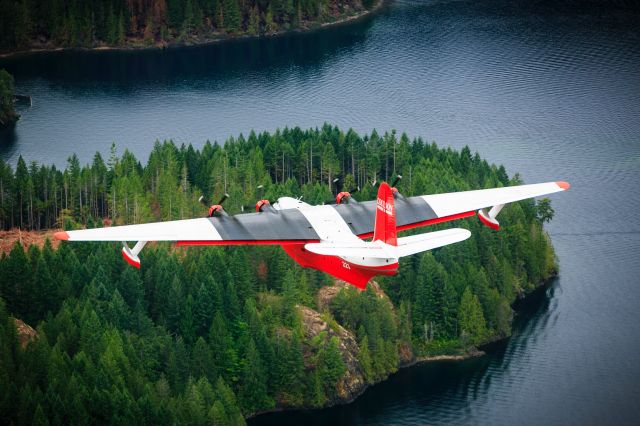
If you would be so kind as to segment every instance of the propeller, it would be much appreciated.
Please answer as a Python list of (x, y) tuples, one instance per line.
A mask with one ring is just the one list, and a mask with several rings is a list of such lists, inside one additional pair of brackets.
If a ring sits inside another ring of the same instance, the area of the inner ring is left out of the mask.
[[(201, 195), (198, 200), (201, 203), (207, 207), (211, 206), (210, 205), (210, 203), (208, 199), (202, 195)], [(227, 193), (225, 193), (221, 198), (217, 204), (217, 205), (221, 205), (229, 198), (229, 194)]]
[(221, 198), (217, 204), (220, 205), (222, 205), (224, 202), (225, 201), (229, 198), (229, 194), (225, 193)]
[[(398, 184), (403, 177), (401, 177), (403, 176), (398, 174), (393, 181), (390, 186), (393, 188), (394, 187)], [(372, 186), (374, 187), (378, 187), (379, 186), (379, 182), (377, 180), (377, 176), (372, 182)]]

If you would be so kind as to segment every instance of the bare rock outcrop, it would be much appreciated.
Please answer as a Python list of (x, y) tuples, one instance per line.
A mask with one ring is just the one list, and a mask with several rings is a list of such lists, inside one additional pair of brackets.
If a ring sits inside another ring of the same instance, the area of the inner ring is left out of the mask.
[[(324, 310), (329, 309), (331, 302), (340, 291), (344, 289), (353, 289), (353, 286), (341, 280), (336, 280), (332, 286), (324, 286), (318, 291), (317, 298), (317, 304), (320, 310)], [(393, 311), (393, 306), (387, 295), (384, 292), (376, 281), (371, 281), (368, 285), (378, 297), (385, 300), (390, 304)]]
[(16, 328), (17, 336), (21, 346), (23, 349), (31, 342), (37, 338), (37, 332), (30, 326), (19, 319), (13, 318)]
[(310, 340), (324, 331), (330, 337), (337, 337), (339, 344), (339, 349), (346, 367), (346, 372), (336, 387), (336, 393), (330, 397), (326, 405), (331, 405), (349, 402), (363, 392), (367, 385), (359, 359), (358, 361), (359, 347), (357, 341), (353, 333), (341, 326), (331, 318), (323, 318), (323, 314), (305, 306), (298, 306), (302, 317), (304, 328), (305, 337)]

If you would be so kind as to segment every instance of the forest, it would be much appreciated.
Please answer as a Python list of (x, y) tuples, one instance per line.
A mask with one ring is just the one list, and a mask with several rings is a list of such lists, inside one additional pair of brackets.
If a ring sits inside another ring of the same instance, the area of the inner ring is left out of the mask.
[(314, 26), (371, 8), (375, 0), (142, 0), (0, 0), (0, 51), (24, 50), (33, 47), (79, 47), (149, 45), (216, 39), (228, 35), (258, 35)]
[[(0, 261), (0, 413), (7, 424), (129, 423), (164, 424), (242, 424), (247, 416), (277, 408), (323, 407), (341, 401), (337, 396), (346, 381), (360, 376), (365, 385), (381, 381), (415, 356), (465, 353), (471, 348), (510, 334), (512, 302), (556, 273), (555, 254), (542, 225), (554, 215), (548, 200), (528, 200), (507, 206), (500, 215), (502, 230), (496, 233), (473, 218), (413, 231), (424, 232), (455, 226), (469, 228), (473, 235), (467, 241), (404, 259), (397, 276), (383, 278), (363, 292), (343, 287), (324, 302), (319, 296), (334, 281), (327, 275), (297, 266), (278, 246), (178, 248), (167, 244), (150, 245), (144, 252), (142, 270), (132, 268), (121, 260), (118, 243), (82, 243), (23, 247), (17, 243)], [(522, 184), (519, 175), (509, 177), (504, 167), (490, 164), (467, 147), (457, 151), (392, 131), (362, 136), (327, 124), (317, 129), (288, 128), (232, 138), (221, 144), (207, 142), (202, 148), (157, 141), (144, 165), (129, 151), (119, 153), (114, 143), (106, 159), (98, 152), (91, 163), (84, 165), (72, 154), (64, 170), (19, 159), (15, 168), (0, 161), (0, 227), (37, 230), (102, 226), (204, 216), (207, 210), (196, 200), (203, 194), (215, 201), (227, 192), (230, 196), (224, 206), (231, 215), (251, 207), (261, 195), (259, 185), (264, 186), (264, 197), (301, 196), (308, 203), (329, 202), (338, 190), (360, 187), (354, 197), (361, 200), (375, 197), (374, 180), (391, 180), (398, 174), (404, 176), (397, 187), (405, 196)], [(20, 342), (16, 333), (15, 318), (35, 327), (38, 335), (29, 343)], [(327, 328), (317, 333), (309, 324), (314, 311)], [(355, 340), (354, 360), (345, 348), (345, 334)]]

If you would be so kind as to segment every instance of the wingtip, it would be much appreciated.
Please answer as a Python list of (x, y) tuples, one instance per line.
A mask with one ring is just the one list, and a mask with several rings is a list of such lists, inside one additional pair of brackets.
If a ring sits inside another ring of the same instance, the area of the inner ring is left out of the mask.
[(56, 240), (65, 241), (69, 240), (69, 236), (67, 232), (65, 231), (58, 231), (60, 232), (55, 232), (53, 235)]
[(568, 182), (564, 181), (557, 181), (556, 183), (560, 188), (564, 190), (568, 190), (570, 188), (570, 184)]

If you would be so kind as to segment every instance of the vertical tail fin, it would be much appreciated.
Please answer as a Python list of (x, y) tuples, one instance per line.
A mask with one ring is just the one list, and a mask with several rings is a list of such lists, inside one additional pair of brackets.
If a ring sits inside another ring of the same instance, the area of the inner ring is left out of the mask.
[(378, 192), (373, 241), (380, 240), (390, 245), (397, 246), (396, 218), (393, 192), (389, 185), (384, 181), (380, 186)]

